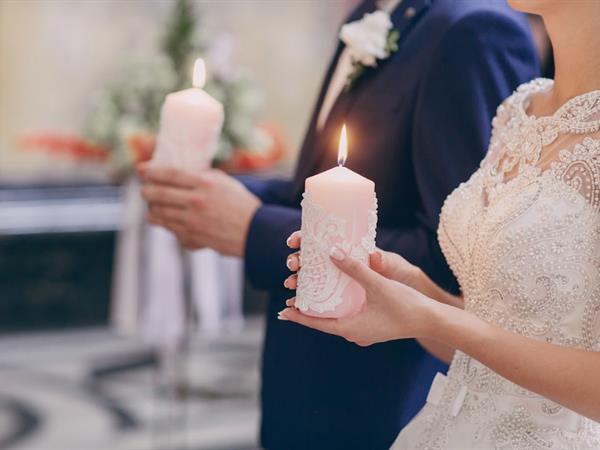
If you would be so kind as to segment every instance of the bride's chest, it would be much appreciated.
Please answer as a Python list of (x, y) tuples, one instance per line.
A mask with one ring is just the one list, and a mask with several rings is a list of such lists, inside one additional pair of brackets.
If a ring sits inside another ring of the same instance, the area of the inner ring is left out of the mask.
[(600, 319), (600, 221), (597, 213), (584, 196), (548, 172), (532, 178), (519, 178), (509, 183), (489, 196), (484, 188), (484, 174), (480, 171), (453, 193), (447, 200), (442, 211), (439, 232), (440, 244), (460, 284), (466, 299), (466, 307), (480, 316), (523, 334), (542, 336), (546, 339), (558, 339), (567, 344), (589, 346), (594, 339), (590, 333), (597, 328), (592, 322)]
[(486, 175), (481, 168), (470, 180), (457, 188), (446, 201), (441, 214), (439, 233), (440, 243), (444, 252), (463, 287), (468, 286), (470, 272), (477, 273), (479, 279), (484, 271), (516, 270), (523, 274), (532, 267), (556, 264), (573, 254), (600, 254), (600, 221), (596, 212), (580, 193), (548, 172), (530, 177), (523, 176), (488, 191), (485, 186)]

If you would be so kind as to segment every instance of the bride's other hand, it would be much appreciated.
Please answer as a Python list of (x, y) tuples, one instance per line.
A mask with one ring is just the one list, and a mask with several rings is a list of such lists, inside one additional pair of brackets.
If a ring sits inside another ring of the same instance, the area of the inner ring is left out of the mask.
[[(418, 290), (421, 290), (422, 274), (420, 268), (410, 263), (398, 254), (377, 249), (376, 251), (370, 254), (369, 264), (371, 269), (389, 279), (394, 280)], [(300, 251), (289, 254), (286, 264), (289, 270), (295, 272), (285, 280), (284, 286), (291, 290), (295, 290), (297, 286), (297, 273), (301, 267)], [(301, 235), (299, 230), (291, 234), (287, 240), (287, 245), (292, 249), (299, 250), (301, 245)]]
[(387, 278), (409, 286), (426, 296), (437, 301), (459, 308), (464, 308), (464, 302), (462, 297), (454, 295), (445, 290), (439, 286), (432, 280), (419, 267), (412, 264), (398, 254), (378, 249), (370, 255), (370, 268)]
[(370, 268), (386, 278), (393, 280), (411, 287), (420, 291), (421, 289), (421, 276), (422, 272), (420, 268), (410, 263), (400, 255), (395, 253), (376, 249), (376, 251), (370, 254), (370, 258), (369, 262)]
[[(280, 319), (289, 320), (320, 331), (340, 336), (359, 345), (364, 346), (396, 339), (426, 336), (432, 302), (413, 288), (385, 277), (354, 258), (347, 256), (343, 250), (335, 247), (332, 253), (332, 261), (339, 268), (362, 285), (366, 292), (366, 302), (360, 312), (353, 316), (339, 319), (329, 319), (306, 316), (294, 308), (294, 299), (288, 300), (288, 307), (280, 313)], [(292, 235), (290, 245), (300, 244), (300, 237)]]
[[(401, 283), (418, 291), (426, 296), (446, 304), (463, 309), (464, 304), (462, 297), (451, 294), (440, 287), (425, 274), (419, 267), (412, 264), (398, 254), (380, 249), (376, 249), (369, 257), (369, 265), (371, 269), (386, 278)], [(298, 251), (289, 255), (286, 263), (288, 268), (294, 273), (284, 281), (284, 286), (292, 290), (297, 289), (297, 273), (301, 267), (300, 251)], [(299, 230), (290, 235), (287, 241), (289, 247), (296, 250), (300, 248), (301, 244), (301, 235)]]

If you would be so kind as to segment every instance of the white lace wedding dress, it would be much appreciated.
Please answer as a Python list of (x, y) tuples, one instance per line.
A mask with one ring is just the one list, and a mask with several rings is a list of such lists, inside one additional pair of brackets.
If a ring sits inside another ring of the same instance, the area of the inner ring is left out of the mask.
[[(572, 98), (552, 116), (538, 118), (528, 115), (527, 110), (531, 96), (552, 87), (552, 80), (539, 79), (523, 85), (500, 106), (494, 120), (490, 152), (468, 182), (461, 184), (447, 199), (442, 211), (438, 235), (445, 255), (460, 284), (465, 300), (465, 309), (487, 321), (535, 340), (591, 351), (600, 351), (600, 90)], [(600, 449), (600, 425), (507, 380), (464, 353), (457, 352), (446, 377), (440, 374), (435, 379), (425, 407), (400, 434), (392, 449)]]

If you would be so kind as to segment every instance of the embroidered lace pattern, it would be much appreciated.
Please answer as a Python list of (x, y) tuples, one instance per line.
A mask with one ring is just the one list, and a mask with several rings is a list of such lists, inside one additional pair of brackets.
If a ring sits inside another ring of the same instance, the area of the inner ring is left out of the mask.
[[(438, 233), (443, 251), (460, 284), (465, 300), (465, 309), (496, 325), (540, 341), (592, 351), (600, 351), (600, 90), (572, 98), (552, 116), (537, 118), (526, 113), (532, 96), (552, 87), (552, 81), (540, 79), (523, 85), (498, 108), (488, 155), (469, 181), (460, 185), (447, 199), (442, 211)], [(394, 448), (444, 449), (450, 448), (513, 449), (583, 449), (600, 448), (600, 425), (507, 380), (463, 353), (457, 351), (448, 374), (448, 384), (438, 405), (428, 405), (400, 436)], [(457, 401), (458, 392), (465, 387), (468, 392)]]
[(302, 269), (299, 276), (296, 303), (297, 307), (304, 312), (310, 309), (320, 313), (334, 310), (342, 301), (342, 294), (349, 282), (349, 278), (341, 273), (330, 261), (330, 249), (335, 245), (345, 250), (350, 255), (366, 263), (369, 255), (375, 250), (375, 243), (377, 220), (377, 198), (373, 198), (373, 209), (368, 212), (368, 232), (360, 238), (358, 244), (352, 245), (351, 236), (347, 236), (347, 225), (345, 220), (326, 211), (311, 199), (310, 194), (304, 193), (302, 204), (302, 245), (301, 249)]

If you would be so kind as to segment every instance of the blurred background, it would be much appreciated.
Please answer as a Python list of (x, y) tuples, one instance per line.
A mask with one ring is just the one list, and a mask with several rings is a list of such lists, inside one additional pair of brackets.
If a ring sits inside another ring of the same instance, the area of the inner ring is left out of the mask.
[(166, 93), (191, 86), (192, 61), (200, 55), (206, 59), (208, 74), (206, 90), (225, 105), (226, 121), (214, 164), (232, 173), (285, 174), (290, 171), (328, 60), (335, 46), (337, 30), (355, 0), (221, 0), (0, 0), (0, 448), (31, 449), (256, 449), (258, 418), (259, 364), (264, 296), (248, 287), (242, 275), (242, 262), (206, 251), (187, 254), (165, 235), (149, 233), (143, 222), (143, 208), (131, 168), (153, 148), (160, 106)]
[[(290, 174), (326, 66), (335, 47), (339, 25), (358, 0), (0, 0), (0, 448), (29, 449), (201, 449), (244, 450), (257, 449), (259, 372), (264, 294), (251, 289), (244, 279), (242, 261), (220, 256), (209, 250), (190, 253), (181, 250), (171, 236), (148, 227), (143, 221), (144, 207), (132, 168), (153, 150), (163, 96), (191, 85), (192, 62), (200, 56), (206, 59), (208, 74), (206, 90), (225, 105), (226, 118), (214, 165), (232, 173)], [(550, 50), (541, 20), (530, 18), (547, 75), (552, 73)]]

